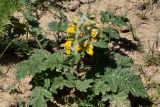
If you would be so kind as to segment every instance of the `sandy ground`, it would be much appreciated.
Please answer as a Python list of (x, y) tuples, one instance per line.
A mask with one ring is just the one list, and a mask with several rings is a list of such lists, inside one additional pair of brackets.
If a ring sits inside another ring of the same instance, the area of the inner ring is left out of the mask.
[[(136, 36), (140, 39), (142, 44), (144, 48), (144, 52), (141, 53), (137, 51), (126, 51), (126, 52), (129, 56), (133, 58), (135, 64), (142, 67), (147, 76), (151, 77), (150, 81), (145, 80), (143, 76), (141, 76), (142, 79), (145, 84), (146, 85), (150, 84), (153, 81), (159, 84), (160, 84), (160, 67), (152, 66), (148, 66), (150, 67), (145, 66), (143, 59), (144, 54), (148, 52), (150, 50), (149, 46), (153, 44), (157, 41), (159, 42), (158, 47), (155, 48), (160, 52), (160, 2), (156, 4), (152, 4), (151, 0), (139, 0), (93, 0), (94, 2), (90, 4), (90, 10), (88, 11), (94, 12), (99, 15), (100, 11), (106, 11), (104, 10), (110, 11), (118, 15), (126, 16), (130, 21), (136, 33)], [(15, 64), (17, 63), (13, 57), (13, 61), (8, 61), (8, 57), (4, 57), (6, 58), (0, 59), (0, 107), (8, 107), (16, 104), (17, 98), (19, 96), (23, 98), (23, 101), (29, 95), (31, 86), (27, 85), (27, 84), (30, 80), (30, 78), (25, 79), (21, 82), (17, 82), (15, 78)], [(74, 0), (69, 3), (65, 5), (65, 6), (69, 8), (65, 14), (66, 14), (68, 18), (70, 18), (75, 15), (78, 11), (87, 12), (89, 6), (87, 2), (89, 0)], [(47, 36), (48, 34), (47, 38), (52, 39), (54, 39), (54, 34), (48, 30), (48, 23), (54, 20), (56, 20), (55, 17), (54, 13), (49, 11), (42, 15), (39, 21), (40, 22), (40, 26), (44, 29), (44, 32)], [(9, 94), (8, 89), (11, 86), (18, 87), (20, 94)], [(121, 37), (124, 37), (134, 42), (131, 32), (128, 33), (121, 33)], [(149, 89), (148, 92), (151, 97), (155, 94), (157, 94), (154, 89)], [(156, 100), (155, 103), (159, 102), (160, 104), (160, 100)], [(74, 9), (76, 11), (70, 11), (70, 9)], [(144, 4), (146, 5), (145, 9), (143, 9)], [(155, 106), (160, 107), (158, 104)], [(12, 60), (10, 57), (9, 55), (9, 59)], [(13, 62), (11, 63), (6, 63), (8, 62)]]

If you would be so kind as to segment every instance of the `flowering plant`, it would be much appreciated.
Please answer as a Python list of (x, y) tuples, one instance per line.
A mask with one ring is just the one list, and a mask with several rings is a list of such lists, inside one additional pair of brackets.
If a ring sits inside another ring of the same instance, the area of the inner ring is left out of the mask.
[(68, 27), (66, 31), (67, 33), (66, 42), (64, 44), (64, 48), (65, 52), (67, 55), (71, 54), (71, 52), (83, 54), (85, 52), (91, 56), (94, 54), (94, 48), (92, 44), (98, 40), (99, 38), (99, 34), (101, 33), (99, 33), (101, 29), (101, 25), (100, 24), (96, 22), (96, 17), (95, 15), (91, 15), (87, 17), (88, 16), (84, 15), (80, 17), (74, 17), (72, 21), (68, 24)]
[(82, 15), (79, 17), (75, 17), (67, 23), (62, 21), (58, 22), (52, 22), (49, 26), (53, 31), (58, 32), (63, 32), (60, 34), (66, 34), (66, 36), (61, 35), (62, 39), (59, 43), (59, 48), (63, 43), (63, 48), (60, 48), (56, 51), (53, 54), (45, 50), (35, 50), (30, 58), (17, 64), (17, 79), (23, 78), (27, 75), (31, 75), (33, 77), (32, 82), (33, 87), (32, 94), (29, 98), (29, 106), (31, 105), (34, 107), (47, 107), (47, 104), (51, 103), (56, 106), (60, 106), (93, 107), (107, 107), (109, 103), (111, 107), (131, 107), (130, 99), (128, 97), (131, 93), (133, 96), (146, 98), (147, 96), (145, 89), (143, 85), (138, 76), (133, 73), (131, 68), (133, 64), (132, 60), (127, 56), (123, 56), (118, 52), (111, 49), (107, 46), (111, 41), (118, 40), (120, 38), (118, 30), (107, 24), (111, 22), (116, 25), (121, 26), (125, 24), (124, 18), (113, 15), (106, 12), (102, 12), (100, 16), (101, 21), (99, 23), (97, 20), (96, 15), (92, 14)]

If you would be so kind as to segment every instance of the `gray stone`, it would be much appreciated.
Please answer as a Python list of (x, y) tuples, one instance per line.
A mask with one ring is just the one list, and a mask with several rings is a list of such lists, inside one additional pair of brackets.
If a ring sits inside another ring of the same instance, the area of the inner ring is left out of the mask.
[(75, 1), (70, 1), (70, 2), (67, 7), (68, 9), (72, 10), (76, 10), (78, 7), (79, 9), (80, 3), (78, 0), (73, 0)]

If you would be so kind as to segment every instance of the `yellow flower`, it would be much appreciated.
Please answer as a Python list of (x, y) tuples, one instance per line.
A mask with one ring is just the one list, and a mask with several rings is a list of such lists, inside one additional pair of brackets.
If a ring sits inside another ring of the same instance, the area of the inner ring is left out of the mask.
[(67, 33), (72, 34), (76, 32), (76, 25), (74, 23), (70, 23), (66, 31)]
[(93, 29), (92, 28), (91, 35), (94, 39), (97, 35), (98, 34), (98, 30), (97, 29)]
[(91, 55), (91, 56), (94, 54), (93, 50), (93, 46), (91, 44), (87, 46), (86, 50), (87, 54)]
[(78, 46), (77, 44), (75, 48), (76, 50), (77, 51), (81, 51), (82, 49), (82, 48), (78, 43)]
[(71, 49), (65, 49), (65, 53), (68, 55), (72, 54), (71, 53)]
[(72, 40), (67, 40), (64, 44), (64, 48), (70, 48), (72, 44)]
[(73, 27), (68, 27), (66, 31), (68, 33), (75, 33), (75, 28)]
[(76, 25), (72, 22), (70, 23), (69, 23), (68, 27), (74, 27), (75, 29)]
[(69, 55), (71, 52), (72, 40), (67, 40), (64, 44), (64, 50), (67, 55)]

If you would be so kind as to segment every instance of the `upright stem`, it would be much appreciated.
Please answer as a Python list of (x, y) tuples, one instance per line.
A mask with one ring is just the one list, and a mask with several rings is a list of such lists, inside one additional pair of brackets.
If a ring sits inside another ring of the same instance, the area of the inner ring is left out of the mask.
[(77, 72), (79, 72), (82, 60), (82, 56), (80, 56), (80, 58), (77, 64)]
[(36, 36), (35, 38), (37, 43), (41, 50), (42, 49), (43, 49), (42, 45), (41, 44), (37, 38)]
[(0, 60), (4, 54), (9, 47), (9, 46), (18, 38), (14, 39), (8, 44), (4, 50), (0, 55)]

